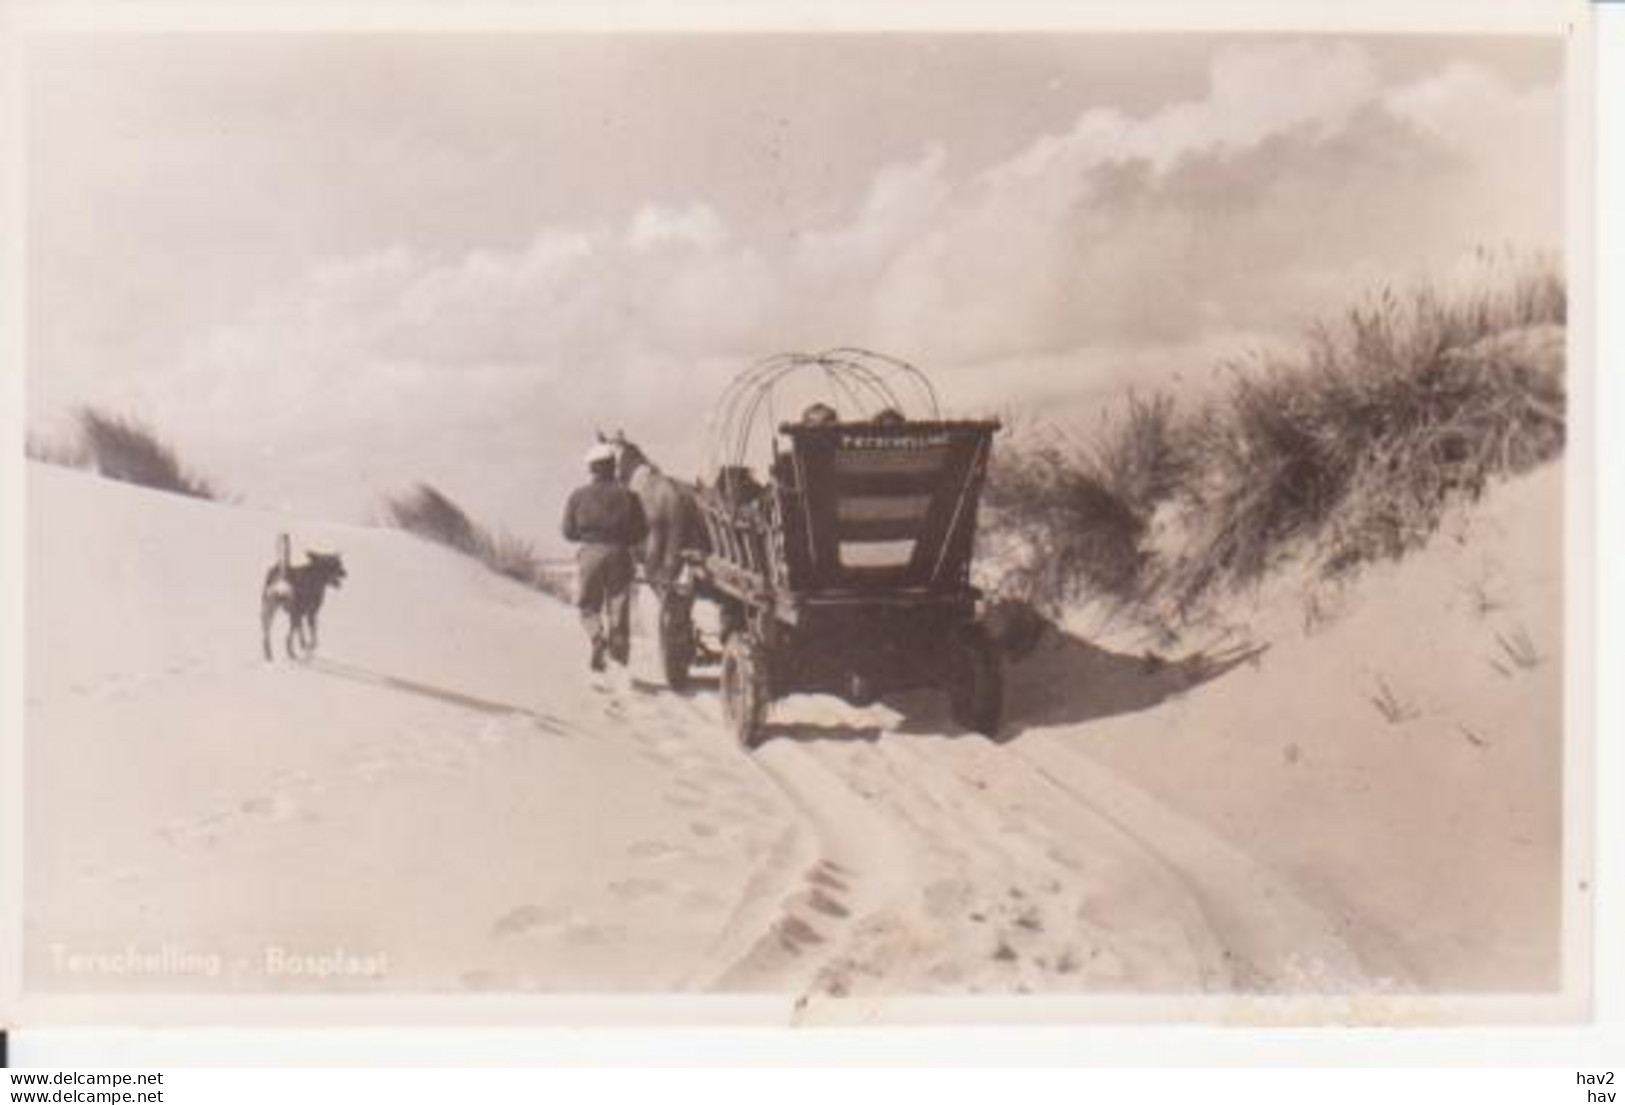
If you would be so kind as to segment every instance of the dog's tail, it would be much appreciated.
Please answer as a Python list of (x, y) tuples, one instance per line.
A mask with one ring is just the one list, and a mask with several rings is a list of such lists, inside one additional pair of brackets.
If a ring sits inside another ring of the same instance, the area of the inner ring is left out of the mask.
[(264, 600), (269, 603), (279, 599), (285, 599), (291, 591), (291, 542), (288, 534), (282, 533), (277, 536), (277, 563), (267, 572), (264, 587)]

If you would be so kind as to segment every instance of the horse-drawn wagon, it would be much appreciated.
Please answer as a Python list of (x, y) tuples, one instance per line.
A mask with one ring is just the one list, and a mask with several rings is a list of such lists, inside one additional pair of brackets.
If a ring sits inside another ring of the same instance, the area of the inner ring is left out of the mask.
[[(976, 615), (980, 594), (970, 579), (977, 510), (997, 421), (943, 419), (928, 380), (905, 363), (855, 349), (770, 358), (744, 374), (725, 392), (712, 425), (714, 479), (696, 490), (706, 549), (689, 555), (688, 577), (662, 590), (660, 630), (663, 667), (674, 686), (686, 682), (698, 648), (691, 607), (696, 596), (716, 604), (721, 634), (721, 689), (726, 717), (737, 738), (748, 747), (759, 741), (770, 702), (793, 693), (831, 693), (863, 706), (890, 692), (933, 687), (947, 692), (957, 723), (991, 736), (999, 724), (1002, 701), (1000, 658)], [(829, 400), (809, 406), (796, 420), (778, 421), (773, 397), (779, 386), (798, 374), (826, 384)], [(749, 463), (764, 451), (760, 470)]]

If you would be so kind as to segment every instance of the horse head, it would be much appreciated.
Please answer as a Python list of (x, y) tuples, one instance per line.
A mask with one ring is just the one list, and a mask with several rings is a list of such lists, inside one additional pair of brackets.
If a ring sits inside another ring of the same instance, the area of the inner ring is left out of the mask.
[(635, 473), (641, 468), (658, 471), (640, 447), (626, 438), (624, 431), (618, 430), (613, 438), (606, 439), (616, 450), (616, 480), (624, 485), (629, 485)]

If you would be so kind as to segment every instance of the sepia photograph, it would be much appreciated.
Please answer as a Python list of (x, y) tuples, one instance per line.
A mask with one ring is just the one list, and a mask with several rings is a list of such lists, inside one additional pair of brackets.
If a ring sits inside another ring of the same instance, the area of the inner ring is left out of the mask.
[(572, 998), (691, 1000), (722, 1020), (1145, 1019), (1226, 1019), (1237, 1006), (1294, 1023), (1392, 1020), (1402, 1008), (1469, 1023), (1509, 998), (1548, 1021), (1587, 1016), (1586, 797), (1564, 781), (1593, 738), (1570, 703), (1573, 501), (1570, 394), (1587, 395), (1571, 336), (1574, 23), (1513, 32), (1317, 30), (357, 30), (32, 33), (22, 87), (23, 629), (19, 902), (22, 999), (511, 999), (517, 1019)]

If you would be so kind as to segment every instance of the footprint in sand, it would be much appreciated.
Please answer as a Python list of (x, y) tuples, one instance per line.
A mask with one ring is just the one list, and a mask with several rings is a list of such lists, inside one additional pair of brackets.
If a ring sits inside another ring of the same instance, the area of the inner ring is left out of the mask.
[(846, 892), (849, 888), (849, 884), (844, 880), (831, 872), (825, 864), (821, 863), (808, 875), (808, 881), (817, 886), (826, 889), (839, 892)]
[(1043, 914), (1034, 908), (1020, 913), (1013, 922), (1016, 926), (1030, 933), (1040, 934), (1046, 931), (1045, 920)]
[(399, 765), (390, 758), (379, 757), (355, 761), (350, 765), (349, 772), (358, 782), (371, 783), (397, 770)]
[(500, 939), (521, 935), (542, 928), (555, 926), (564, 922), (568, 917), (567, 911), (560, 907), (542, 907), (531, 904), (526, 904), (515, 907), (496, 920), (491, 927), (490, 934), (493, 938)]
[(217, 812), (193, 819), (174, 822), (158, 828), (159, 835), (172, 845), (200, 844), (206, 846), (217, 844), (218, 835), (226, 826), (228, 822), (235, 820), (237, 815)]
[(659, 769), (670, 769), (673, 765), (673, 761), (667, 756), (640, 748), (634, 748), (633, 753), (637, 758)]
[(669, 891), (669, 885), (661, 880), (634, 876), (617, 880), (609, 884), (610, 891), (617, 897), (623, 900), (634, 901), (666, 895)]
[(803, 947), (818, 945), (824, 943), (824, 937), (806, 921), (794, 916), (787, 916), (779, 921), (775, 927), (777, 936), (781, 945), (792, 952), (799, 953)]
[(705, 760), (698, 769), (698, 774), (707, 781), (735, 788), (742, 786), (746, 781), (735, 769), (712, 760)]
[(469, 991), (490, 992), (508, 990), (513, 988), (508, 976), (500, 972), (488, 970), (476, 970), (463, 973), (459, 978), (462, 988)]
[(240, 810), (245, 815), (267, 818), (274, 821), (292, 820), (299, 812), (299, 805), (284, 794), (274, 794), (269, 796), (262, 796), (250, 798), (241, 803)]
[(638, 840), (627, 846), (626, 855), (632, 859), (651, 862), (674, 859), (688, 854), (686, 849), (655, 840)]
[(732, 819), (745, 820), (762, 817), (770, 811), (772, 807), (756, 796), (745, 794), (729, 795), (718, 807), (719, 812)]
[(616, 924), (601, 924), (578, 920), (571, 923), (564, 931), (563, 938), (566, 943), (578, 947), (601, 946), (625, 941), (627, 935), (625, 926)]
[(849, 916), (851, 911), (839, 900), (821, 889), (815, 889), (806, 897), (806, 904), (808, 908), (827, 916), (842, 918)]
[(672, 757), (673, 762), (685, 767), (692, 766), (697, 761), (688, 738), (679, 736), (660, 735), (648, 737), (648, 742), (654, 749)]
[(774, 927), (777, 942), (788, 951), (798, 955), (805, 947), (823, 944), (827, 938), (816, 923), (819, 919), (838, 922), (850, 917), (851, 911), (845, 899), (843, 883), (838, 891), (832, 884), (840, 881), (830, 874), (825, 863), (820, 863), (805, 875), (809, 888), (786, 901), (784, 914)]
[(733, 823), (726, 823), (720, 826), (709, 821), (697, 820), (689, 824), (689, 832), (696, 838), (709, 846), (706, 850), (691, 854), (694, 860), (709, 863), (734, 863), (742, 856), (749, 860), (758, 860), (768, 849), (770, 845), (758, 834), (753, 833), (750, 827)]
[(684, 892), (680, 899), (683, 906), (688, 909), (695, 910), (715, 910), (720, 909), (727, 904), (725, 899), (712, 891), (698, 888), (694, 888)]

